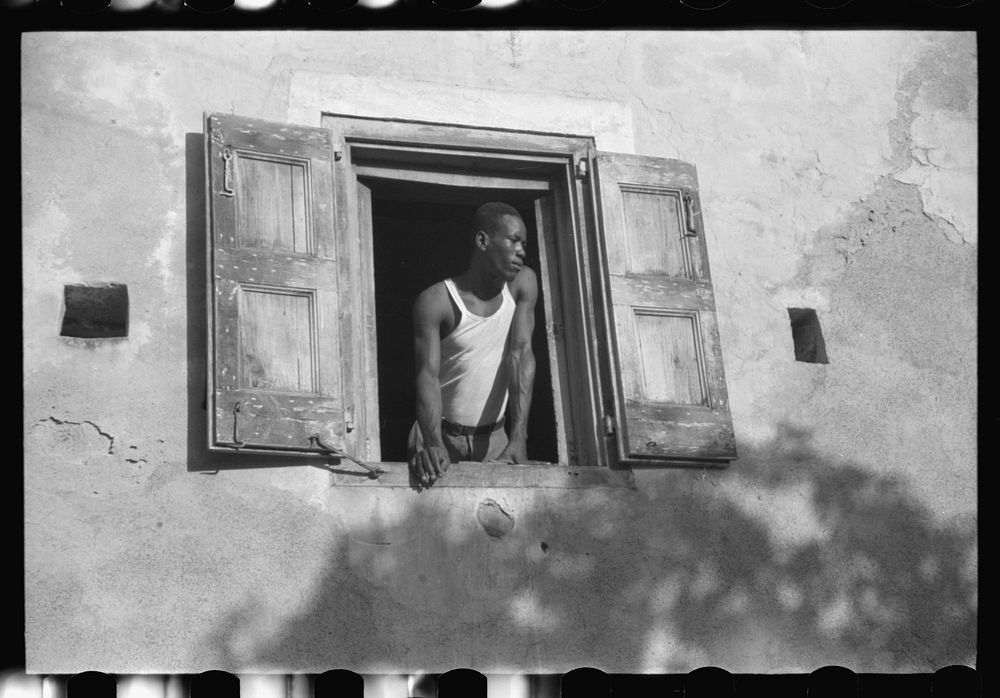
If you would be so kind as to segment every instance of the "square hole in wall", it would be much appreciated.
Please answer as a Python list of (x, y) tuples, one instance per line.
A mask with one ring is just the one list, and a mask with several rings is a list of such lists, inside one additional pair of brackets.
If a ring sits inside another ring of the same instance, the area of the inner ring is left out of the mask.
[(788, 308), (791, 325), (796, 361), (825, 364), (829, 363), (821, 327), (818, 317), (814, 309), (806, 308)]
[(60, 335), (66, 337), (91, 338), (111, 338), (128, 337), (128, 293), (126, 284), (108, 283), (106, 284), (88, 284), (66, 285), (64, 289), (64, 311)]

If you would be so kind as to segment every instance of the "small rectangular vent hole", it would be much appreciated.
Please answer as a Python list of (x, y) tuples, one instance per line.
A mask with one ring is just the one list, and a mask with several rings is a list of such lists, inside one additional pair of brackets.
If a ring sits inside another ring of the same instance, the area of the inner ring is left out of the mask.
[(60, 335), (66, 337), (89, 338), (119, 338), (128, 336), (128, 293), (126, 284), (108, 283), (106, 284), (81, 284), (64, 286), (64, 311)]
[(811, 363), (829, 363), (825, 347), (825, 343), (819, 320), (814, 309), (806, 308), (788, 308), (791, 325), (796, 361)]

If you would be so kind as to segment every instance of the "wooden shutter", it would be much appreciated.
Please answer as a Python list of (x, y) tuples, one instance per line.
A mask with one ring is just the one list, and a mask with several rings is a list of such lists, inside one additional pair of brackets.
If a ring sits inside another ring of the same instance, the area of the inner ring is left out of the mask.
[(614, 344), (612, 365), (616, 408), (615, 420), (619, 460), (635, 462), (728, 461), (736, 457), (707, 252), (694, 167), (682, 161), (599, 152), (597, 166), (600, 217), (603, 227), (605, 287), (611, 305), (610, 332)]
[(210, 448), (279, 451), (311, 450), (310, 435), (317, 434), (327, 443), (342, 448), (345, 429), (339, 357), (337, 273), (330, 138), (326, 130), (270, 123), (231, 115), (209, 115), (206, 120), (210, 223), (209, 247), (210, 309), (209, 347)]

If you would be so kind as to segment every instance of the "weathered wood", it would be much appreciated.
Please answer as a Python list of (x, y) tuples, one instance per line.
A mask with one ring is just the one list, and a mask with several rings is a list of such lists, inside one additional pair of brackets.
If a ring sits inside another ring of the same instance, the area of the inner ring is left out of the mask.
[[(349, 427), (345, 436), (344, 447), (348, 452), (359, 454), (366, 452), (365, 413), (361, 404), (366, 398), (363, 393), (362, 370), (362, 340), (357, 325), (362, 313), (360, 305), (365, 301), (358, 292), (345, 296), (337, 309), (336, 321), (341, 342), (341, 353), (344, 405), (351, 417), (348, 421)], [(349, 152), (342, 152), (341, 157), (334, 162), (335, 173), (333, 190), (334, 198), (335, 227), (340, 232), (335, 241), (339, 261), (338, 274), (342, 284), (347, 288), (354, 289), (358, 288), (360, 257), (356, 212), (357, 179), (353, 172)], [(334, 138), (335, 147), (344, 147), (338, 140)]]
[(314, 448), (308, 437), (317, 433), (325, 443), (334, 444), (343, 443), (344, 429), (343, 411), (340, 397), (321, 397), (248, 389), (217, 392), (213, 414), (216, 427), (216, 445), (231, 449), (235, 444), (248, 451), (274, 449), (304, 452)]
[(699, 354), (697, 337), (698, 331), (696, 315), (681, 315), (640, 312), (633, 312), (638, 338), (638, 346), (641, 363), (644, 395), (640, 396), (651, 402), (691, 405), (705, 405), (708, 392), (703, 385), (703, 370)]
[(361, 165), (374, 167), (409, 168), (458, 172), (467, 171), (488, 176), (496, 176), (502, 173), (530, 179), (544, 179), (560, 168), (565, 161), (575, 157), (572, 152), (541, 155), (535, 153), (507, 152), (470, 145), (464, 148), (448, 145), (441, 148), (435, 144), (401, 144), (388, 140), (376, 143), (349, 139), (344, 150), (350, 150), (354, 161)]
[(709, 312), (715, 312), (714, 296), (710, 281), (704, 280), (688, 280), (663, 277), (610, 274), (609, 279), (610, 288), (616, 305), (653, 308), (677, 306)]
[(318, 364), (316, 357), (315, 294), (308, 292), (289, 293), (272, 289), (242, 287), (240, 295), (239, 310), (239, 351), (240, 386), (245, 388), (307, 393), (316, 393), (318, 386)]
[(570, 403), (569, 388), (570, 382), (567, 368), (565, 338), (559, 266), (554, 262), (557, 257), (556, 248), (558, 231), (553, 197), (547, 196), (536, 200), (535, 209), (540, 267), (539, 275), (542, 294), (544, 300), (545, 332), (550, 362), (558, 458), (560, 463), (566, 464), (576, 461), (569, 458), (569, 443), (573, 443), (573, 422), (566, 409)]
[(217, 438), (214, 415), (214, 408), (216, 389), (215, 366), (214, 358), (216, 329), (214, 297), (215, 293), (213, 252), (216, 246), (216, 234), (214, 228), (212, 203), (215, 197), (216, 185), (214, 179), (219, 173), (213, 162), (213, 155), (217, 155), (210, 142), (210, 115), (204, 111), (202, 117), (203, 135), (203, 168), (206, 190), (204, 200), (204, 223), (205, 227), (204, 264), (207, 301), (204, 306), (207, 350), (207, 360), (205, 380), (206, 391), (204, 396), (206, 407), (213, 407), (209, 410), (208, 425), (202, 436), (207, 440), (203, 443), (208, 450), (213, 448)]
[[(590, 150), (587, 155), (589, 173), (585, 190), (578, 181), (579, 200), (590, 202), (581, 213), (582, 225), (586, 231), (584, 251), (589, 260), (586, 267), (588, 272), (587, 281), (595, 320), (593, 345), (604, 349), (596, 354), (596, 363), (599, 370), (599, 393), (601, 397), (595, 414), (601, 462), (618, 468), (622, 463), (619, 446), (623, 437), (616, 434), (614, 418), (622, 401), (621, 385), (618, 358), (618, 334), (615, 329), (611, 302), (610, 281), (608, 273), (608, 244), (601, 221), (605, 212), (597, 180), (598, 171), (596, 150)], [(618, 420), (618, 433), (621, 429), (621, 420)]]
[[(518, 488), (522, 487), (563, 489), (605, 487), (635, 489), (634, 479), (629, 471), (587, 466), (543, 465), (515, 465), (495, 463), (453, 462), (447, 472), (429, 488), (429, 492), (442, 488), (462, 487), (481, 488)], [(345, 459), (339, 463), (328, 466), (333, 473), (333, 483), (339, 486), (382, 487), (397, 487), (418, 488), (418, 483), (409, 472), (406, 463), (378, 463), (385, 472), (377, 479), (370, 479), (365, 472)]]
[[(694, 166), (680, 161), (602, 153), (597, 158), (606, 259), (605, 291), (609, 296), (615, 336), (618, 455), (620, 460), (669, 463), (675, 459), (732, 460), (735, 450), (719, 338)], [(685, 206), (685, 197), (690, 197), (691, 207)]]
[(216, 279), (239, 278), (242, 282), (295, 287), (320, 288), (336, 291), (337, 286), (337, 265), (331, 260), (308, 256), (299, 256), (261, 250), (260, 248), (238, 249), (220, 248), (216, 250), (214, 267)]
[(683, 240), (684, 224), (681, 218), (681, 192), (677, 190), (644, 190), (623, 185), (621, 189), (621, 204), (624, 221), (623, 227), (626, 256), (626, 271), (635, 274), (652, 274), (674, 277), (690, 278), (692, 274), (686, 246)]
[(264, 153), (273, 156), (288, 156), (322, 161), (329, 159), (330, 143), (328, 133), (325, 129), (277, 123), (234, 115), (212, 114), (208, 118), (210, 132), (220, 134), (212, 143), (219, 145), (224, 144), (229, 147)]
[(364, 447), (359, 449), (365, 459), (379, 461), (381, 457), (379, 425), (379, 389), (375, 295), (372, 208), (372, 197), (370, 187), (358, 181), (356, 188), (358, 243), (359, 247), (357, 296), (360, 301), (360, 315), (363, 333), (360, 339), (362, 344), (360, 380), (364, 398), (355, 410), (361, 418), (360, 433), (364, 438)]
[(339, 328), (333, 318), (340, 303), (332, 193), (330, 137), (326, 130), (275, 124), (228, 115), (207, 116), (210, 194), (210, 256), (212, 349), (209, 358), (212, 388), (210, 448), (228, 448), (242, 440), (248, 450), (310, 450), (309, 435), (317, 433), (334, 445), (342, 446), (344, 433)]
[(633, 445), (629, 458), (658, 459), (715, 459), (722, 460), (735, 458), (736, 452), (732, 430), (728, 414), (722, 415), (706, 411), (680, 417), (671, 421), (658, 414), (654, 419), (644, 418), (639, 410), (633, 410), (628, 417), (627, 432)]
[(358, 177), (365, 177), (426, 183), (451, 187), (473, 187), (479, 189), (513, 189), (540, 192), (549, 192), (553, 185), (546, 179), (521, 178), (508, 176), (460, 172), (436, 171), (413, 167), (395, 167), (355, 165), (354, 170)]
[(550, 154), (556, 156), (585, 153), (593, 144), (592, 138), (509, 130), (496, 128), (454, 126), (441, 124), (347, 116), (334, 114), (324, 114), (322, 123), (338, 133), (357, 142), (380, 143), (407, 147), (417, 144), (427, 147), (438, 145), (445, 149), (480, 149), (497, 152), (511, 151), (526, 160), (525, 155)]
[(555, 193), (555, 204), (557, 229), (555, 255), (559, 266), (562, 289), (568, 367), (571, 374), (570, 381), (574, 441), (576, 448), (575, 458), (570, 461), (582, 465), (607, 466), (609, 462), (601, 427), (604, 410), (599, 365), (601, 334), (596, 324), (587, 250), (589, 230), (585, 217), (574, 202), (585, 200), (583, 185), (575, 176), (571, 166), (566, 166)]
[(259, 157), (240, 157), (238, 153), (235, 158), (237, 190), (236, 200), (239, 222), (237, 228), (239, 236), (238, 243), (239, 247), (257, 247), (279, 251), (310, 253), (313, 247), (307, 224), (307, 161), (298, 163), (282, 162)]

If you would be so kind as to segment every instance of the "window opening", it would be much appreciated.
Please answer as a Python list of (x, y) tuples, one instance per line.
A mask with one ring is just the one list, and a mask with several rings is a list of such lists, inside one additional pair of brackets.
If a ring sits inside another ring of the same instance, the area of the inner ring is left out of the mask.
[(792, 331), (796, 361), (811, 363), (829, 363), (826, 352), (821, 326), (817, 315), (814, 309), (806, 308), (788, 308)]
[(66, 337), (89, 338), (113, 338), (128, 337), (128, 294), (126, 285), (118, 283), (64, 285), (64, 312), (62, 320), (60, 335)]
[[(415, 419), (415, 400), (412, 313), (412, 303), (419, 292), (437, 281), (458, 275), (465, 269), (471, 249), (467, 226), (475, 209), (487, 201), (504, 201), (518, 209), (529, 232), (527, 243), (528, 263), (540, 276), (537, 229), (531, 192), (446, 186), (364, 178), (372, 193), (372, 239), (375, 289), (379, 415), (379, 438), (382, 461), (401, 462), (406, 460), (407, 437)], [(533, 346), (536, 361), (536, 374), (528, 429), (527, 456), (532, 461), (558, 462), (558, 456), (551, 374), (545, 330), (544, 298), (540, 289), (535, 311)]]

